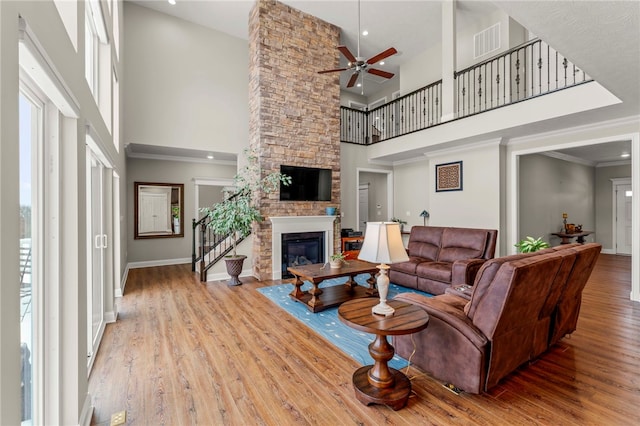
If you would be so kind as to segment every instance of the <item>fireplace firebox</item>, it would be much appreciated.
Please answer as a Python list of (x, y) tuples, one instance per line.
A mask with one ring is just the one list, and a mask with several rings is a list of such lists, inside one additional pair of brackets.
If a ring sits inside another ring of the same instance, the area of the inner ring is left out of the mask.
[(294, 276), (286, 269), (291, 266), (298, 266), (310, 264), (324, 263), (324, 244), (325, 232), (302, 232), (300, 233), (286, 233), (281, 235), (282, 259), (282, 278), (290, 278)]

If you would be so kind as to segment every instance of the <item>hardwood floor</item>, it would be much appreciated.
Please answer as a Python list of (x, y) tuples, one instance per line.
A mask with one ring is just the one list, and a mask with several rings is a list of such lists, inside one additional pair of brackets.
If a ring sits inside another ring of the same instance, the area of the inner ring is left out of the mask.
[(125, 296), (119, 301), (119, 321), (107, 326), (88, 385), (95, 408), (92, 425), (108, 425), (112, 413), (125, 410), (128, 425), (209, 425), (366, 424), (617, 425), (640, 424), (640, 303), (630, 301), (630, 257), (602, 255), (585, 289), (577, 331), (530, 365), (522, 367), (489, 392), (481, 395), (453, 394), (436, 381), (414, 369), (410, 371), (414, 393), (405, 409), (396, 411), (384, 406), (364, 406), (355, 399), (350, 376), (360, 365), (278, 307), (254, 289), (275, 283), (245, 280), (243, 286), (229, 287), (223, 282), (200, 283), (188, 265), (135, 269), (129, 272)]

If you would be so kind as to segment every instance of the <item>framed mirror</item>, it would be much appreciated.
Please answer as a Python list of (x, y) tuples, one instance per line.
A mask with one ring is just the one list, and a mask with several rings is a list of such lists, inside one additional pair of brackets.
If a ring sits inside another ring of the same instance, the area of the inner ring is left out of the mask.
[(135, 216), (134, 227), (134, 239), (165, 238), (171, 238), (184, 237), (184, 184), (162, 183), (134, 182), (134, 212)]

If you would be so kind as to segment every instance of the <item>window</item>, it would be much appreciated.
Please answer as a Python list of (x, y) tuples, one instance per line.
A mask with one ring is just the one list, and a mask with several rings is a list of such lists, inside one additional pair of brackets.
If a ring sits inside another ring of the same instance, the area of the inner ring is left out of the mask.
[(41, 374), (37, 367), (43, 353), (41, 343), (42, 334), (38, 325), (41, 302), (42, 275), (40, 266), (42, 262), (41, 250), (42, 240), (42, 233), (39, 225), (42, 214), (40, 183), (38, 163), (42, 146), (43, 104), (33, 93), (21, 85), (19, 97), (19, 171), (20, 209), (20, 242), (19, 246), (20, 256), (20, 301), (21, 373), (21, 421), (34, 421), (34, 401), (35, 391), (40, 391), (40, 386), (34, 386)]

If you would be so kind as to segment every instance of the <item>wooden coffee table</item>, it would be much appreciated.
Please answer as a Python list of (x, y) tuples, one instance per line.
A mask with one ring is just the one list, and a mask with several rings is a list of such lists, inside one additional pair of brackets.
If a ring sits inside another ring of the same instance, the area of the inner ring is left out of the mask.
[[(378, 271), (376, 264), (359, 260), (349, 260), (340, 268), (332, 268), (327, 264), (314, 264), (287, 268), (295, 277), (295, 289), (288, 295), (294, 300), (305, 304), (311, 311), (315, 313), (331, 307), (337, 306), (346, 301), (353, 299), (377, 295), (375, 275)], [(319, 284), (326, 280), (346, 276), (350, 279), (343, 285), (336, 285), (320, 289)], [(367, 280), (368, 288), (359, 285), (354, 281), (354, 277), (366, 273), (371, 274)], [(313, 285), (309, 291), (302, 291), (301, 287), (306, 279)]]
[(395, 300), (387, 301), (395, 310), (394, 315), (386, 317), (371, 313), (372, 307), (379, 303), (379, 299), (370, 298), (347, 301), (338, 308), (338, 317), (347, 325), (358, 330), (376, 335), (375, 339), (369, 346), (369, 352), (375, 364), (362, 367), (353, 374), (353, 383), (357, 400), (368, 406), (373, 403), (386, 405), (395, 410), (403, 408), (407, 403), (411, 390), (411, 383), (405, 374), (395, 369), (388, 367), (388, 361), (392, 359), (394, 354), (394, 348), (387, 340), (386, 336), (411, 334), (422, 330), (427, 327), (429, 319), (428, 313), (417, 305)]

